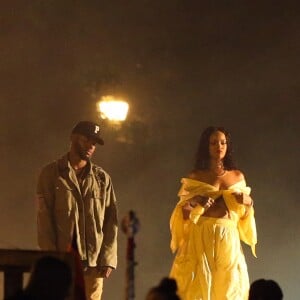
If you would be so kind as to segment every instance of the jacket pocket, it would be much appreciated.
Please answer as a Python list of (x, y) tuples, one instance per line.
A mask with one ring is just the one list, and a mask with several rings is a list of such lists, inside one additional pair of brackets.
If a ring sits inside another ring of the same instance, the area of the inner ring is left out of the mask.
[(55, 187), (55, 204), (54, 209), (57, 211), (64, 211), (69, 214), (73, 207), (73, 190), (69, 187), (65, 185), (62, 181), (58, 181)]

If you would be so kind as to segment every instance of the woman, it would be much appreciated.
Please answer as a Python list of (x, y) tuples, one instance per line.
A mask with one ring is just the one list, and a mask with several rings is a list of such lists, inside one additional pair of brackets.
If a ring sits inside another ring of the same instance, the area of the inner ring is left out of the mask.
[(177, 251), (171, 271), (170, 276), (176, 279), (182, 300), (239, 300), (248, 299), (249, 281), (246, 263), (240, 244), (240, 239), (251, 246), (254, 257), (255, 255), (256, 233), (253, 205), (249, 187), (247, 187), (243, 173), (236, 169), (232, 157), (230, 134), (223, 127), (207, 127), (201, 136), (194, 169), (188, 177), (181, 180), (182, 185), (178, 195), (180, 199), (171, 216), (170, 225), (172, 237), (171, 248), (173, 252)]

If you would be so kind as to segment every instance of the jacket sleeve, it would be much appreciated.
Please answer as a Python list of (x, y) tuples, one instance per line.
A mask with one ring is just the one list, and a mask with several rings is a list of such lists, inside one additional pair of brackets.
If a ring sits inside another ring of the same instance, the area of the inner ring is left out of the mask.
[(103, 240), (99, 257), (98, 261), (98, 265), (103, 266), (108, 266), (116, 268), (117, 264), (117, 244), (118, 224), (118, 220), (116, 199), (111, 179), (108, 175), (106, 189), (105, 210), (103, 226)]
[(54, 224), (53, 212), (55, 196), (54, 184), (53, 182), (54, 178), (53, 173), (53, 168), (49, 165), (42, 170), (39, 176), (37, 186), (36, 194), (37, 210), (37, 233), (38, 245), (40, 249), (45, 250), (56, 250), (56, 236)]

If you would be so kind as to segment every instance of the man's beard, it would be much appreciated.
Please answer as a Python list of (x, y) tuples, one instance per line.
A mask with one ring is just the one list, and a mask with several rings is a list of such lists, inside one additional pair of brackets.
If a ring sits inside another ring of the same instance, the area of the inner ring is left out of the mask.
[(87, 155), (87, 151), (83, 149), (81, 145), (77, 142), (74, 143), (74, 148), (76, 152), (76, 153), (80, 158), (82, 160), (89, 161), (90, 159), (89, 155), (88, 157)]

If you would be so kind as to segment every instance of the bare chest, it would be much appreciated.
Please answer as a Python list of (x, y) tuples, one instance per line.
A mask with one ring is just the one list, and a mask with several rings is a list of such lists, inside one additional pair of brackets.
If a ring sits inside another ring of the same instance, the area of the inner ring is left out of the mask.
[(220, 177), (210, 173), (211, 172), (203, 172), (199, 174), (195, 174), (195, 176), (193, 176), (193, 179), (201, 181), (206, 183), (215, 187), (219, 190), (226, 190), (240, 180), (237, 176), (234, 175), (232, 171), (228, 171), (224, 174), (225, 175)]

